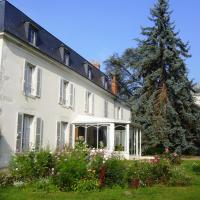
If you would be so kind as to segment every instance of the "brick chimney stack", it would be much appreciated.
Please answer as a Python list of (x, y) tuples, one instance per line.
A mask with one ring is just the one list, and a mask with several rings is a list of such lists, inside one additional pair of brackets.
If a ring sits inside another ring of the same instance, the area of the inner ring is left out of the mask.
[(119, 92), (119, 85), (117, 75), (112, 75), (111, 86), (111, 90), (114, 95), (117, 95)]
[(100, 63), (96, 61), (92, 61), (91, 63), (98, 69), (100, 70)]

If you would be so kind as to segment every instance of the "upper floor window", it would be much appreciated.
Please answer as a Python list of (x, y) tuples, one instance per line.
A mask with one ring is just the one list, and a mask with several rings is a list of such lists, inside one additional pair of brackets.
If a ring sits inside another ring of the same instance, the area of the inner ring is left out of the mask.
[(37, 46), (38, 31), (38, 30), (31, 25), (29, 25), (28, 35), (28, 39), (29, 43), (30, 43), (35, 46)]
[(74, 107), (75, 95), (75, 90), (74, 85), (70, 82), (66, 80), (62, 79), (60, 81), (60, 89), (59, 102), (60, 104), (68, 107), (72, 107), (72, 108)]
[(23, 89), (25, 95), (27, 96), (31, 96), (40, 97), (41, 95), (41, 85), (42, 73), (41, 69), (27, 62), (26, 62), (24, 70), (24, 74)]
[(85, 112), (90, 114), (94, 114), (94, 94), (88, 91), (86, 91), (85, 96)]

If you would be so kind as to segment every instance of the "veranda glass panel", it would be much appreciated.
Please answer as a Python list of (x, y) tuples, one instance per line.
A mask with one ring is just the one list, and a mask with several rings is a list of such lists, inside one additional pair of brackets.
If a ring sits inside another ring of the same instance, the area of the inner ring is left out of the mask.
[(97, 128), (95, 127), (88, 127), (87, 130), (87, 143), (90, 148), (97, 148)]
[(115, 146), (115, 151), (124, 151), (125, 149), (125, 137), (126, 139), (125, 134), (125, 127), (118, 125), (117, 127), (116, 125), (115, 132), (115, 142), (114, 140)]
[(108, 130), (107, 132), (107, 126), (103, 126), (99, 127), (98, 142), (98, 148), (106, 148), (107, 146), (107, 139), (108, 135), (107, 137), (108, 132), (107, 134)]

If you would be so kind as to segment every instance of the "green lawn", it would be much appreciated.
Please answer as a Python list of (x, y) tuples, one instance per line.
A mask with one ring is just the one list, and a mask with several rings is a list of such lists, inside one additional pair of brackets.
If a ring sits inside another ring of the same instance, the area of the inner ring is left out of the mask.
[(63, 200), (67, 199), (72, 200), (83, 200), (81, 199), (90, 200), (123, 200), (127, 199), (150, 200), (196, 200), (200, 199), (200, 176), (196, 175), (192, 173), (191, 166), (194, 161), (188, 160), (183, 162), (182, 166), (185, 168), (186, 173), (193, 177), (192, 185), (187, 187), (172, 187), (160, 186), (160, 185), (148, 188), (132, 189), (123, 189), (119, 188), (111, 189), (106, 189), (99, 192), (87, 192), (83, 193), (67, 192), (54, 192), (50, 193), (40, 192), (32, 192), (26, 189), (21, 190), (16, 188), (0, 188), (0, 200), (31, 200), (35, 199), (40, 200), (57, 200), (61, 199)]

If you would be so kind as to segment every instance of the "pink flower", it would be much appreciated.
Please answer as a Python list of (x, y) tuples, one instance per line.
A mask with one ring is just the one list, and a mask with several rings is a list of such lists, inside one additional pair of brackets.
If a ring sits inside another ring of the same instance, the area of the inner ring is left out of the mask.
[(169, 148), (167, 146), (165, 149), (165, 153), (168, 153), (169, 152)]
[(174, 152), (173, 155), (174, 157), (178, 156), (176, 152)]

